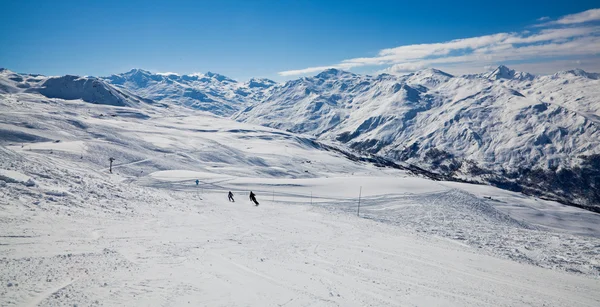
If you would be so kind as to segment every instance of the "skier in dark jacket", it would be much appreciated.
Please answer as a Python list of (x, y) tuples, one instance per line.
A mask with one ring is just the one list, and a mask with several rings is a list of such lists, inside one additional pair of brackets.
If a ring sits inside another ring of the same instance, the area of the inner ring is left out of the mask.
[(234, 194), (230, 191), (229, 190), (228, 197), (230, 202), (235, 202), (233, 195)]
[(260, 205), (259, 204), (258, 200), (257, 202), (255, 195), (256, 196), (251, 190), (250, 195), (250, 197), (249, 195), (251, 201), (255, 203), (256, 206)]

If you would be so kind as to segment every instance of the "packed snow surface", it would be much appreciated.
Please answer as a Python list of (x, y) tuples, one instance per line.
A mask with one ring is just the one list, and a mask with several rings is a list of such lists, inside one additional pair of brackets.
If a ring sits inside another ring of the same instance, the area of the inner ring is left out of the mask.
[[(312, 137), (234, 121), (175, 106), (165, 109), (152, 104), (94, 104), (81, 99), (69, 100), (13, 90), (0, 94), (0, 306), (308, 306), (403, 306), (407, 305), (482, 306), (598, 306), (600, 302), (600, 214), (485, 186), (428, 180), (406, 172), (349, 160), (342, 154), (324, 147)], [(253, 206), (247, 196), (253, 190), (261, 205)], [(234, 192), (235, 202), (227, 201), (227, 191)], [(108, 158), (116, 158), (109, 174)]]

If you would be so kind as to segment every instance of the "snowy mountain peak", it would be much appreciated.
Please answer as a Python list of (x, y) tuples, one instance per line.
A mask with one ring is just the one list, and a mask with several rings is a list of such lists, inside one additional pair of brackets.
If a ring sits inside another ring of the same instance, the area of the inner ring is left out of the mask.
[(138, 74), (143, 74), (148, 75), (152, 74), (151, 72), (146, 70), (135, 68), (134, 68), (129, 71), (123, 74), (133, 75)]
[(211, 72), (210, 71), (206, 73), (205, 76), (215, 79), (221, 82), (226, 82), (237, 83), (237, 81), (220, 74)]
[(433, 68), (428, 68), (408, 75), (408, 79), (407, 80), (408, 84), (425, 86), (427, 88), (434, 88), (446, 82), (455, 76)]
[(598, 73), (591, 73), (587, 72), (582, 69), (573, 69), (575, 70), (562, 71), (557, 73), (553, 75), (553, 77), (557, 77), (569, 75), (573, 76), (582, 77), (590, 79), (596, 80), (600, 79), (600, 74)]
[(504, 65), (500, 65), (494, 70), (497, 71), (504, 73), (502, 74), (513, 72), (515, 71), (513, 70), (508, 67)]
[(451, 78), (455, 76), (440, 70), (433, 68), (428, 68), (416, 72), (413, 74), (418, 75), (440, 75)]
[(525, 80), (534, 80), (535, 76), (526, 72), (521, 72), (511, 69), (504, 65), (501, 65), (489, 73), (483, 75), (485, 77), (492, 80), (497, 80), (504, 79), (524, 81)]
[(140, 79), (145, 78), (150, 78), (154, 75), (152, 72), (141, 69), (134, 68), (127, 72), (116, 75), (112, 75), (111, 77), (113, 76), (117, 76), (126, 77), (131, 79), (136, 78)]
[(103, 79), (108, 81), (113, 84), (120, 85), (125, 85), (126, 82), (131, 88), (133, 86), (138, 88), (142, 88), (147, 86), (149, 82), (154, 81), (159, 81), (163, 79), (163, 76), (151, 73), (152, 72), (141, 69), (134, 68), (127, 72), (119, 74), (114, 74), (108, 77), (104, 77)]
[(315, 76), (315, 78), (322, 79), (339, 78), (356, 76), (356, 75), (350, 72), (337, 69), (333, 68), (328, 68), (330, 69), (327, 69)]

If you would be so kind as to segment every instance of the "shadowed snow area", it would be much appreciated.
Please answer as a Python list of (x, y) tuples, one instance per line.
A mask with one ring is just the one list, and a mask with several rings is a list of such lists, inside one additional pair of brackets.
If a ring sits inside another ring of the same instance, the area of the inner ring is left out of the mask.
[[(45, 97), (38, 94), (8, 91), (0, 97), (0, 306), (239, 306), (392, 306), (403, 305), (486, 306), (597, 306), (600, 302), (600, 214), (486, 186), (434, 181), (401, 171), (349, 160), (342, 153), (328, 151), (311, 137), (235, 121), (175, 106), (165, 109), (150, 104), (117, 106)], [(261, 205), (253, 206), (247, 196), (253, 190)], [(234, 192), (235, 202), (227, 201), (227, 191)], [(115, 159), (109, 174), (109, 157)], [(356, 216), (360, 194), (360, 216)]]

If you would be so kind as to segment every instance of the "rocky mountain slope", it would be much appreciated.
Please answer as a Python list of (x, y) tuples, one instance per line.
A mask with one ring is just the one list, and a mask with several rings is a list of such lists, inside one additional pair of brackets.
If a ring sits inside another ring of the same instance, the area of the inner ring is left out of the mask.
[(385, 75), (367, 76), (331, 69), (315, 76), (294, 80), (273, 88), (268, 98), (243, 110), (233, 117), (238, 120), (316, 136), (323, 140), (343, 143), (356, 150), (418, 165), (428, 170), (467, 180), (489, 183), (511, 189), (559, 199), (563, 201), (589, 207), (600, 205), (600, 194), (595, 182), (600, 182), (600, 104), (598, 100), (600, 89), (599, 75), (578, 70), (562, 72), (549, 76), (535, 76), (501, 66), (488, 73), (457, 77), (432, 68), (403, 76)]

